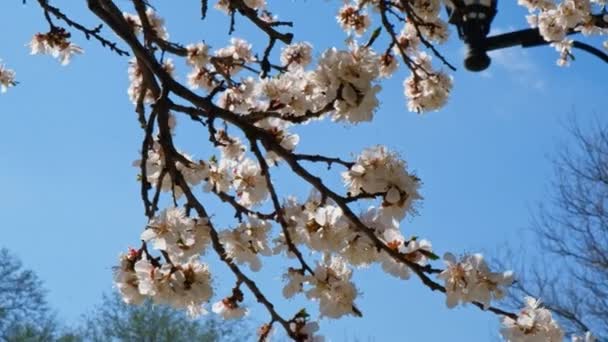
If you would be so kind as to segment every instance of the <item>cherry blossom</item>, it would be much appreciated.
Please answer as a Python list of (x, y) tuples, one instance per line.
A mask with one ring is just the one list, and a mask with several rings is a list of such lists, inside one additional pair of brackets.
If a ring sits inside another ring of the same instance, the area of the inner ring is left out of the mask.
[(516, 319), (505, 317), (502, 320), (502, 326), (501, 333), (507, 342), (563, 342), (563, 332), (557, 323), (552, 317), (550, 311), (542, 307), (539, 300), (529, 297), (525, 297), (525, 305)]
[(268, 244), (268, 235), (271, 225), (267, 222), (250, 215), (247, 220), (234, 229), (229, 229), (225, 230), (220, 233), (220, 239), (226, 251), (227, 255), (234, 259), (237, 264), (248, 263), (252, 271), (260, 271), (262, 264), (259, 255), (268, 256), (272, 254), (272, 250)]
[(137, 305), (142, 303), (145, 298), (139, 291), (139, 281), (134, 269), (135, 262), (137, 261), (138, 253), (136, 250), (131, 249), (129, 252), (120, 256), (120, 265), (114, 269), (114, 278), (115, 286), (121, 294), (121, 296), (125, 303)]
[(293, 333), (297, 336), (298, 340), (306, 342), (324, 342), (325, 338), (320, 335), (315, 334), (319, 329), (319, 325), (317, 322), (304, 320), (306, 319), (299, 317), (291, 323), (290, 322), (290, 327)]
[(283, 48), (281, 55), (281, 63), (285, 66), (291, 69), (296, 68), (300, 68), (305, 67), (311, 62), (312, 58), (312, 45), (307, 42), (301, 42), (299, 43), (291, 44)]
[(82, 54), (84, 50), (78, 46), (69, 41), (69, 34), (64, 29), (56, 28), (46, 33), (38, 33), (34, 35), (29, 45), (31, 50), (31, 55), (40, 54), (48, 54), (58, 59), (62, 65), (68, 65), (73, 55)]
[(167, 250), (168, 245), (174, 245), (180, 240), (186, 243), (192, 241), (193, 237), (189, 231), (191, 226), (193, 226), (192, 220), (185, 217), (185, 211), (181, 208), (174, 208), (176, 207), (163, 210), (159, 216), (155, 217), (148, 223), (147, 228), (142, 234), (140, 238), (144, 241), (148, 241), (152, 240), (154, 242), (153, 247), (160, 250)]
[(210, 60), (209, 53), (209, 48), (206, 44), (202, 43), (195, 44), (189, 44), (186, 48), (188, 52), (186, 62), (190, 65), (197, 67), (202, 67), (206, 65)]
[(346, 4), (341, 8), (337, 17), (338, 22), (344, 31), (348, 32), (352, 31), (361, 36), (370, 25), (370, 20), (367, 14), (361, 11), (355, 6)]
[(15, 78), (16, 73), (12, 70), (7, 68), (4, 64), (0, 64), (0, 92), (5, 93), (9, 87), (13, 87), (16, 83)]
[(224, 319), (236, 319), (244, 317), (248, 314), (248, 309), (241, 307), (234, 301), (229, 298), (226, 298), (213, 304), (212, 309), (213, 312), (219, 315)]
[(442, 72), (433, 72), (431, 66), (431, 57), (423, 52), (414, 58), (415, 63), (420, 65), (420, 69), (410, 75), (404, 82), (405, 94), (408, 99), (408, 110), (416, 112), (424, 112), (433, 110), (437, 110), (445, 105), (447, 99), (452, 87), (452, 77)]
[(527, 16), (527, 20), (532, 27), (538, 27), (540, 33), (542, 37), (553, 45), (560, 54), (557, 64), (561, 66), (567, 66), (569, 60), (572, 56), (570, 51), (572, 46), (572, 40), (566, 39), (566, 35), (572, 31), (580, 31), (587, 35), (592, 34), (608, 34), (608, 27), (604, 19), (604, 24), (599, 24), (592, 15), (595, 3), (600, 6), (605, 5), (602, 1), (586, 0), (563, 0), (557, 4), (554, 0), (519, 0), (518, 3), (527, 8), (531, 14)]
[(313, 287), (306, 292), (307, 297), (319, 301), (319, 309), (322, 316), (337, 318), (347, 314), (353, 314), (353, 304), (357, 294), (357, 290), (354, 284), (350, 280), (352, 276), (352, 272), (342, 258), (334, 257), (322, 264), (317, 265), (314, 273), (314, 277), (310, 277), (309, 281)]
[(307, 281), (307, 277), (305, 276), (303, 271), (291, 268), (290, 267), (284, 277), (287, 281), (287, 283), (283, 289), (283, 296), (286, 298), (292, 298), (295, 294), (303, 291), (303, 284)]
[(384, 219), (401, 221), (406, 213), (414, 210), (413, 206), (414, 202), (422, 198), (418, 191), (419, 183), (417, 178), (406, 171), (407, 164), (394, 153), (388, 151), (384, 146), (377, 146), (364, 150), (357, 159), (356, 163), (346, 172), (341, 174), (351, 197), (363, 194), (373, 195), (382, 193), (384, 199), (380, 213)]
[(445, 281), (446, 297), (446, 305), (451, 308), (459, 303), (474, 302), (482, 303), (485, 308), (489, 308), (491, 299), (501, 299), (505, 293), (505, 287), (510, 285), (513, 281), (513, 275), (511, 271), (503, 272), (491, 272), (484, 260), (482, 255), (478, 254), (468, 255), (463, 256), (459, 262), (452, 253), (446, 253), (444, 257), (447, 268), (437, 276)]
[(207, 302), (212, 295), (212, 289), (210, 283), (210, 274), (206, 265), (201, 263), (194, 257), (186, 263), (174, 265), (166, 264), (160, 266), (154, 265), (147, 255), (143, 255), (141, 259), (135, 263), (134, 270), (137, 276), (139, 292), (143, 295), (152, 298), (155, 303), (165, 304), (180, 309), (186, 309), (191, 316), (195, 317), (207, 312), (202, 305)]
[(233, 183), (241, 204), (248, 207), (259, 203), (268, 197), (268, 190), (265, 177), (261, 173), (261, 169), (258, 163), (255, 162), (251, 159), (245, 159), (237, 164), (234, 169), (234, 176)]

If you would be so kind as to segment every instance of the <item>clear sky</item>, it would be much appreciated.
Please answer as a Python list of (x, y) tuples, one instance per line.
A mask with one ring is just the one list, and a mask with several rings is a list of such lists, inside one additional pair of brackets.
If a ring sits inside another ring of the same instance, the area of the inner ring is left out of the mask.
[[(3, 132), (0, 136), (0, 245), (10, 248), (45, 281), (51, 304), (67, 322), (76, 322), (80, 315), (99, 301), (102, 293), (112, 290), (111, 267), (116, 264), (118, 254), (136, 243), (145, 222), (133, 160), (137, 159), (142, 134), (127, 96), (127, 58), (117, 56), (74, 32), (73, 40), (87, 51), (65, 68), (48, 56), (30, 56), (26, 45), (34, 33), (47, 30), (41, 11), (33, 2), (25, 6), (16, 0), (0, 2), (0, 58), (17, 72), (19, 85), (0, 97), (0, 118)], [(529, 220), (530, 209), (547, 195), (551, 170), (548, 158), (566, 138), (562, 123), (572, 114), (585, 124), (603, 112), (608, 87), (605, 82), (606, 66), (597, 59), (578, 52), (571, 68), (556, 67), (557, 54), (550, 46), (524, 50), (515, 48), (496, 53), (489, 71), (475, 74), (461, 69), (454, 73), (454, 90), (445, 109), (422, 115), (407, 112), (401, 83), (407, 74), (403, 69), (382, 85), (381, 106), (374, 121), (354, 127), (328, 123), (310, 125), (298, 131), (302, 139), (298, 151), (348, 157), (371, 145), (384, 144), (401, 153), (423, 181), (424, 201), (417, 216), (403, 222), (404, 233), (430, 239), (436, 252), (498, 252), (506, 242), (533, 252), (536, 245), (520, 237)], [(406, 281), (396, 280), (373, 268), (354, 272), (362, 295), (356, 302), (366, 317), (321, 322), (323, 331), (331, 341), (475, 341), (487, 341), (496, 337), (498, 317), (470, 306), (447, 310), (442, 294), (432, 293), (415, 278)], [(312, 41), (317, 55), (331, 44), (343, 45), (344, 35), (333, 18), (340, 1), (297, 0), (270, 0), (270, 8), (284, 20), (295, 20), (296, 40)], [(182, 42), (205, 40), (216, 48), (227, 44), (228, 18), (212, 9), (206, 22), (199, 21), (198, 2), (153, 1), (165, 18), (172, 39)], [(525, 12), (511, 1), (502, 0), (493, 28), (497, 32), (526, 27)], [(97, 22), (85, 12), (84, 2), (63, 0), (53, 2), (91, 26)], [(267, 273), (258, 282), (271, 298), (280, 299), (280, 273)], [(454, 33), (449, 42), (439, 50), (460, 67), (463, 48)], [(237, 17), (235, 36), (249, 39), (259, 52), (264, 46), (242, 18)], [(207, 139), (184, 127), (181, 140), (190, 146), (201, 146)], [(212, 269), (218, 280), (229, 279), (226, 270), (211, 257)], [(256, 323), (267, 319), (261, 306), (253, 306), (251, 318)], [(297, 301), (277, 306), (287, 316), (304, 302)], [(217, 294), (226, 295), (231, 283), (216, 287)], [(300, 186), (282, 178), (281, 183), (304, 193)], [(185, 69), (180, 61), (177, 75), (184, 77)], [(230, 214), (215, 207), (217, 217)], [(271, 270), (281, 270), (271, 262)], [(127, 7), (127, 0), (116, 2)]]

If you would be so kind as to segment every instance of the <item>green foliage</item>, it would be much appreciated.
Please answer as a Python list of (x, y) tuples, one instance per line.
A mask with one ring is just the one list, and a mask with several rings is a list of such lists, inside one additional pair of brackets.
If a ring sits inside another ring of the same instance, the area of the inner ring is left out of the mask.
[(25, 269), (19, 259), (3, 247), (0, 252), (0, 340), (11, 342), (33, 342), (56, 341), (57, 324), (53, 315), (49, 309), (45, 297), (45, 292), (39, 279), (33, 271)]
[(104, 295), (102, 303), (85, 317), (79, 334), (84, 340), (98, 342), (105, 341), (152, 341), (156, 342), (183, 341), (198, 341), (202, 342), (225, 341), (238, 341), (249, 340), (243, 333), (252, 329), (243, 327), (243, 323), (237, 322), (220, 322), (207, 316), (197, 319), (190, 319), (183, 311), (179, 311), (163, 305), (156, 305), (149, 301), (139, 306), (125, 304), (117, 294)]
[(106, 342), (111, 341), (132, 342), (170, 342), (193, 341), (201, 342), (230, 341), (242, 341), (251, 339), (250, 332), (254, 330), (241, 320), (225, 322), (216, 320), (212, 314), (195, 320), (188, 318), (183, 311), (173, 309), (167, 306), (156, 305), (149, 301), (139, 306), (126, 305), (117, 294), (104, 295), (101, 303), (84, 316), (77, 329), (69, 329), (58, 322), (46, 301), (46, 294), (39, 279), (33, 271), (23, 269), (22, 263), (6, 249), (0, 249), (0, 314), (0, 342)]

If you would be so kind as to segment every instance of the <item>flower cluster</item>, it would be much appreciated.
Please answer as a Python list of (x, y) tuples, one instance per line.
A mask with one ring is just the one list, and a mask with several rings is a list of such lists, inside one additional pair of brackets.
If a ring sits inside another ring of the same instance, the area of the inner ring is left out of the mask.
[[(376, 95), (380, 90), (380, 86), (374, 83), (380, 75), (379, 61), (380, 57), (370, 48), (354, 45), (348, 50), (329, 49), (323, 53), (315, 70), (307, 71), (303, 68), (310, 63), (312, 50), (310, 44), (303, 42), (286, 46), (280, 58), (288, 70), (276, 76), (260, 80), (249, 77), (242, 78), (239, 82), (231, 81), (232, 85), (221, 94), (218, 103), (220, 107), (246, 116), (253, 111), (276, 111), (288, 117), (303, 116), (312, 112), (320, 112), (317, 117), (332, 109), (331, 118), (336, 121), (346, 121), (352, 123), (370, 121), (378, 103)], [(212, 90), (220, 84), (218, 76), (226, 78), (233, 76), (243, 69), (246, 64), (255, 61), (249, 44), (234, 37), (230, 46), (218, 50), (210, 60), (210, 65), (203, 64), (207, 59), (203, 58), (195, 63), (189, 55), (188, 61), (194, 67), (188, 77), (188, 81), (191, 87)]]
[(308, 319), (308, 315), (305, 311), (301, 311), (290, 323), (290, 329), (294, 336), (295, 335), (297, 341), (310, 342), (324, 342), (326, 338), (316, 333), (319, 329), (319, 325), (316, 321), (311, 321)]
[[(164, 19), (157, 15), (153, 9), (149, 8), (146, 11), (146, 18), (150, 27), (150, 33), (154, 34), (158, 39), (166, 40), (170, 37), (164, 25)], [(124, 12), (123, 16), (135, 34), (141, 34), (143, 28), (142, 19), (137, 15)]]
[(333, 318), (338, 318), (346, 314), (352, 314), (354, 309), (354, 301), (357, 295), (357, 290), (354, 284), (351, 280), (352, 272), (342, 258), (335, 257), (322, 264), (319, 264), (314, 271), (314, 275), (306, 279), (310, 284), (312, 288), (307, 291), (306, 295), (309, 299), (318, 300), (321, 316), (325, 316)]
[[(151, 103), (155, 102), (154, 94), (152, 92), (145, 83), (144, 76), (140, 63), (135, 57), (129, 61), (128, 75), (130, 83), (127, 92), (131, 101), (136, 105), (140, 100), (144, 103)], [(170, 74), (172, 74), (175, 68), (172, 60), (168, 58), (163, 62), (163, 68)]]
[(366, 13), (359, 10), (358, 6), (346, 4), (340, 9), (337, 19), (342, 29), (348, 32), (353, 31), (359, 36), (363, 34), (370, 25), (370, 18)]
[(186, 308), (191, 316), (196, 316), (205, 312), (202, 306), (211, 296), (210, 274), (207, 266), (199, 261), (200, 256), (204, 251), (209, 242), (209, 227), (205, 218), (196, 219), (186, 218), (184, 210), (177, 208), (171, 208), (162, 211), (159, 215), (151, 219), (141, 237), (144, 242), (152, 242), (153, 248), (163, 252), (168, 262), (162, 265), (158, 258), (151, 257), (147, 250), (132, 250), (120, 257), (120, 266), (116, 268), (114, 277), (115, 283), (125, 302), (132, 304), (139, 304), (146, 298), (150, 298), (156, 303), (166, 304), (176, 308)]
[(187, 309), (189, 315), (194, 317), (206, 312), (203, 306), (212, 295), (212, 289), (210, 283), (210, 274), (207, 266), (199, 261), (197, 255), (184, 263), (177, 263), (160, 265), (157, 259), (153, 258), (144, 251), (140, 252), (133, 250), (122, 256), (120, 266), (116, 268), (114, 276), (115, 284), (127, 304), (141, 304), (145, 298), (150, 298), (156, 303), (169, 305), (177, 309)]
[(165, 251), (169, 256), (172, 261), (185, 261), (190, 259), (194, 256), (201, 255), (209, 243), (209, 229), (206, 219), (195, 220), (185, 216), (185, 211), (181, 208), (172, 207), (164, 210), (157, 216), (151, 219), (141, 236), (141, 240), (153, 243), (153, 248), (159, 250)]
[(438, 110), (446, 104), (448, 96), (452, 87), (452, 77), (442, 72), (431, 72), (431, 57), (425, 53), (421, 53), (414, 58), (414, 61), (420, 68), (413, 72), (404, 82), (405, 94), (408, 99), (408, 110), (416, 112), (422, 112), (434, 110)]
[(451, 308), (460, 303), (473, 302), (477, 302), (483, 304), (484, 308), (488, 308), (492, 299), (501, 299), (505, 293), (505, 287), (510, 285), (513, 281), (513, 275), (511, 271), (503, 272), (491, 272), (481, 254), (465, 255), (459, 261), (452, 253), (446, 253), (444, 259), (447, 267), (438, 277), (445, 281), (446, 297), (447, 306)]
[(300, 43), (291, 44), (284, 47), (281, 56), (281, 61), (282, 65), (288, 68), (302, 68), (306, 66), (311, 63), (312, 57), (312, 45), (307, 42), (298, 42)]
[(585, 34), (608, 34), (608, 18), (602, 18), (594, 17), (591, 13), (595, 2), (598, 6), (605, 5), (605, 1), (599, 0), (564, 0), (557, 4), (552, 0), (518, 0), (519, 4), (527, 8), (530, 13), (527, 17), (529, 24), (533, 27), (538, 27), (540, 33), (546, 41), (554, 43), (552, 44), (560, 54), (557, 64), (561, 66), (566, 66), (572, 57), (571, 50), (572, 44), (572, 40), (566, 39), (566, 35), (570, 32), (575, 30), (583, 32)]
[(419, 179), (406, 171), (407, 164), (394, 153), (389, 151), (384, 146), (377, 146), (364, 150), (350, 169), (342, 174), (343, 179), (346, 185), (349, 195), (354, 197), (362, 195), (379, 195), (383, 196), (382, 208), (380, 213), (389, 222), (402, 220), (407, 212), (413, 210), (412, 204), (423, 197), (418, 193)]
[(452, 87), (452, 78), (441, 71), (433, 71), (430, 56), (420, 50), (420, 42), (422, 38), (427, 42), (442, 43), (446, 41), (448, 37), (447, 25), (440, 17), (442, 1), (438, 0), (420, 0), (408, 2), (408, 6), (404, 6), (397, 1), (384, 2), (371, 0), (354, 0), (352, 1), (345, 1), (345, 5), (339, 10), (337, 21), (346, 33), (354, 32), (360, 37), (370, 25), (372, 19), (367, 13), (367, 8), (372, 7), (373, 11), (378, 12), (386, 11), (386, 6), (390, 6), (392, 15), (397, 11), (403, 11), (405, 16), (414, 18), (403, 21), (403, 28), (399, 34), (394, 33), (392, 45), (394, 54), (388, 50), (380, 56), (380, 74), (384, 77), (390, 76), (397, 68), (397, 60), (396, 55), (402, 58), (405, 65), (411, 70), (411, 74), (404, 82), (404, 93), (408, 101), (408, 110), (416, 112), (424, 112), (437, 110), (445, 105)]
[(34, 35), (29, 45), (31, 50), (31, 54), (48, 54), (58, 59), (62, 65), (68, 65), (72, 56), (76, 54), (83, 54), (83, 49), (69, 41), (70, 33), (62, 28), (56, 27), (47, 33), (38, 33)]
[(232, 295), (221, 300), (215, 303), (212, 307), (212, 311), (220, 316), (224, 319), (237, 319), (242, 317), (248, 314), (248, 309), (239, 305), (244, 299), (243, 293), (238, 286), (233, 289)]
[(4, 93), (5, 92), (6, 92), (8, 88), (16, 85), (15, 77), (15, 73), (13, 70), (6, 68), (5, 64), (0, 64), (0, 92)]
[(233, 230), (228, 229), (221, 232), (220, 236), (220, 240), (226, 251), (226, 254), (238, 264), (248, 263), (252, 271), (260, 271), (262, 264), (258, 255), (263, 255), (267, 256), (272, 254), (272, 250), (268, 244), (268, 235), (271, 225), (267, 222), (250, 215), (247, 221), (242, 223)]
[(530, 297), (526, 297), (524, 307), (518, 315), (516, 319), (509, 317), (502, 318), (502, 326), (501, 333), (507, 342), (563, 342), (563, 333), (557, 322), (553, 319), (550, 311), (542, 307), (538, 300)]

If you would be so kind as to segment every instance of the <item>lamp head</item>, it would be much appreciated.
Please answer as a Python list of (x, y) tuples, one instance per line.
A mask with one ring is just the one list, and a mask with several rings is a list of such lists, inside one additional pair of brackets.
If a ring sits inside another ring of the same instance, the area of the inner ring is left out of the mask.
[(467, 69), (471, 71), (481, 71), (487, 68), (490, 64), (490, 59), (486, 52), (485, 44), (485, 40), (490, 30), (491, 24), (497, 11), (497, 0), (448, 0), (446, 4), (450, 23), (456, 26), (460, 39), (464, 41), (468, 49), (464, 64)]

